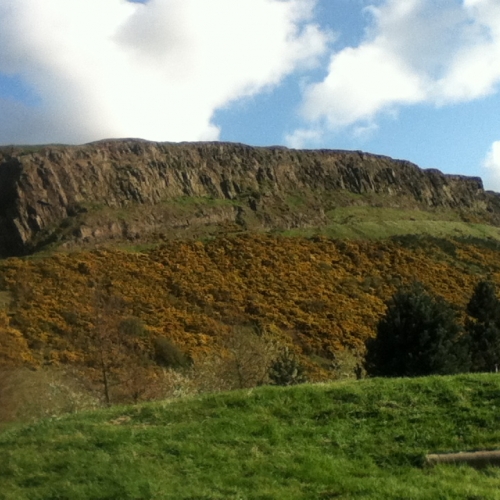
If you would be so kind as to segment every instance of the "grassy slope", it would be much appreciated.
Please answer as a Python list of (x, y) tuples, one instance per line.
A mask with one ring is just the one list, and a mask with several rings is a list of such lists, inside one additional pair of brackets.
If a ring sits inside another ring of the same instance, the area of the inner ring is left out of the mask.
[(380, 379), (288, 388), (264, 388), (133, 407), (117, 407), (11, 429), (0, 435), (0, 499), (193, 499), (404, 499), (500, 499), (500, 469), (491, 468), (478, 471), (466, 466), (440, 466), (432, 468), (423, 467), (423, 456), (429, 452), (483, 449), (500, 447), (500, 378), (496, 375), (471, 376), (413, 379)]
[[(389, 208), (395, 201), (381, 195), (358, 195), (346, 192), (337, 192), (327, 195), (308, 192), (288, 196), (284, 199), (266, 198), (256, 213), (248, 207), (248, 193), (231, 200), (208, 197), (192, 197), (184, 196), (165, 200), (157, 205), (131, 205), (120, 207), (109, 207), (103, 204), (82, 204), (88, 212), (66, 219), (38, 234), (34, 243), (39, 252), (53, 252), (66, 242), (73, 248), (87, 248), (97, 242), (85, 243), (74, 241), (74, 233), (82, 225), (107, 231), (108, 226), (117, 222), (126, 223), (141, 235), (136, 243), (142, 248), (153, 246), (160, 240), (189, 239), (207, 239), (236, 233), (273, 231), (287, 236), (308, 236), (323, 235), (331, 238), (378, 239), (411, 234), (420, 234), (438, 237), (467, 237), (491, 239), (500, 241), (500, 227), (489, 225), (485, 218), (479, 214), (460, 213), (449, 209), (420, 209), (416, 206), (411, 206), (411, 200), (399, 200), (402, 205), (398, 208)], [(116, 233), (110, 240), (102, 239), (99, 244), (107, 243), (113, 247), (127, 247), (131, 245), (127, 238), (120, 238)], [(236, 217), (236, 209), (241, 210), (240, 218)], [(151, 220), (155, 221), (148, 230)], [(138, 222), (145, 221), (145, 225)]]
[(363, 206), (352, 206), (350, 207), (338, 207), (327, 212), (327, 224), (319, 228), (304, 228), (285, 230), (283, 234), (293, 236), (304, 236), (308, 237), (319, 234), (334, 238), (367, 239), (378, 239), (404, 235), (426, 235), (443, 238), (450, 237), (468, 237), (500, 240), (500, 228), (479, 222), (465, 222), (458, 214), (451, 211), (441, 210), (430, 211)]

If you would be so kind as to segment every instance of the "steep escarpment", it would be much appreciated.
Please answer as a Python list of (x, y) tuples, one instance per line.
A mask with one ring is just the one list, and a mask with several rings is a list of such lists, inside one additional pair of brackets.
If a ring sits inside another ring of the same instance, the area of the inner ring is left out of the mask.
[[(58, 239), (67, 244), (108, 240), (141, 240), (195, 234), (202, 227), (242, 230), (249, 228), (279, 229), (322, 225), (327, 222), (326, 212), (338, 206), (353, 204), (372, 204), (394, 208), (409, 207), (422, 210), (449, 209), (467, 217), (493, 224), (500, 222), (500, 205), (497, 195), (484, 191), (481, 179), (446, 175), (436, 170), (423, 170), (408, 162), (359, 152), (329, 150), (301, 151), (277, 147), (260, 148), (228, 143), (156, 143), (138, 140), (109, 140), (80, 146), (46, 146), (38, 148), (6, 147), (0, 149), (0, 255), (24, 254)], [(299, 207), (292, 210), (291, 205), (299, 199)]]

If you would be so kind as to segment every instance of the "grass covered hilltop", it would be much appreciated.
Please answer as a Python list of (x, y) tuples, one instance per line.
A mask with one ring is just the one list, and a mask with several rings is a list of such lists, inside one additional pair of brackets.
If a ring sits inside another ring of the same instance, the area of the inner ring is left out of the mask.
[(172, 402), (147, 403), (135, 406), (121, 406), (39, 422), (29, 426), (13, 427), (0, 435), (0, 500), (45, 499), (168, 499), (183, 500), (247, 499), (292, 500), (296, 499), (445, 500), (500, 500), (500, 469), (491, 467), (479, 470), (466, 466), (449, 465), (427, 466), (424, 458), (427, 453), (496, 448), (500, 442), (500, 378), (494, 374), (408, 379), (372, 379), (283, 388), (269, 387), (200, 396)]

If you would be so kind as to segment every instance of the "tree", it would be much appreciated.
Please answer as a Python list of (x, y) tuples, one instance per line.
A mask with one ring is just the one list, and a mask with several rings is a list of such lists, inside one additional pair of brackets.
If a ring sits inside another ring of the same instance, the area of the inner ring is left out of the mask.
[(261, 331), (256, 331), (252, 328), (239, 327), (234, 329), (231, 335), (224, 340), (223, 347), (226, 352), (226, 365), (227, 375), (232, 379), (235, 388), (247, 388), (266, 384), (270, 367), (275, 358), (278, 347), (274, 339), (265, 330)]
[(194, 380), (200, 391), (204, 392), (248, 388), (269, 383), (269, 374), (271, 367), (278, 355), (280, 349), (279, 342), (266, 328), (240, 327), (234, 328), (228, 336), (222, 339), (219, 351), (194, 366)]
[(377, 325), (377, 337), (367, 343), (366, 367), (368, 375), (379, 376), (422, 376), (432, 374), (448, 374), (468, 371), (468, 355), (463, 330), (457, 322), (455, 310), (442, 298), (431, 295), (421, 284), (416, 282), (409, 286), (399, 288), (387, 304), (387, 312)]
[(118, 329), (119, 319), (118, 312), (122, 306), (111, 293), (111, 286), (106, 287), (99, 283), (94, 286), (92, 327), (88, 333), (86, 350), (87, 364), (95, 369), (97, 381), (101, 388), (104, 401), (107, 405), (111, 405), (111, 387), (119, 383), (118, 376), (121, 366), (126, 357), (122, 345), (119, 341), (119, 333)]
[(95, 381), (104, 401), (108, 405), (115, 402), (131, 401), (136, 402), (140, 400), (146, 392), (154, 376), (150, 367), (151, 362), (143, 346), (147, 346), (149, 342), (149, 333), (142, 323), (138, 318), (124, 316), (125, 310), (124, 301), (117, 295), (111, 283), (106, 278), (96, 283), (92, 283), (93, 299), (93, 313), (91, 327), (87, 333), (85, 354), (87, 366), (91, 368), (92, 373), (91, 378)]
[(466, 310), (469, 317), (466, 321), (466, 330), (468, 337), (471, 359), (471, 371), (480, 372), (497, 371), (500, 363), (500, 302), (496, 295), (495, 286), (491, 281), (483, 280), (478, 283), (475, 288)]
[(287, 386), (299, 384), (307, 382), (307, 378), (304, 373), (304, 368), (295, 355), (286, 346), (282, 351), (277, 359), (271, 365), (269, 373), (269, 378), (272, 385)]

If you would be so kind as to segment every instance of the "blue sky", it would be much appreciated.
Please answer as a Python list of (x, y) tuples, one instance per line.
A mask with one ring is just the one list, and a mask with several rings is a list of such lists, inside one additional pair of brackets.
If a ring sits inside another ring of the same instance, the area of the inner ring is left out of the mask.
[(447, 173), (482, 176), (486, 188), (500, 191), (500, 0), (152, 0), (132, 2), (121, 0), (0, 0), (0, 144), (55, 143), (82, 143), (110, 137), (134, 137), (162, 141), (225, 140), (257, 145), (283, 145), (302, 148), (356, 149), (409, 160), (425, 168), (437, 168)]

